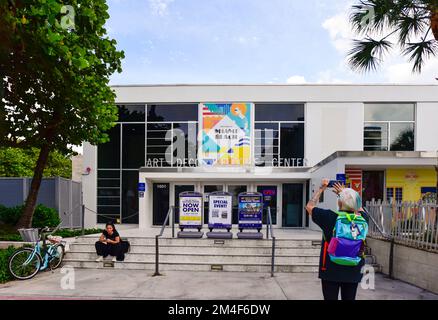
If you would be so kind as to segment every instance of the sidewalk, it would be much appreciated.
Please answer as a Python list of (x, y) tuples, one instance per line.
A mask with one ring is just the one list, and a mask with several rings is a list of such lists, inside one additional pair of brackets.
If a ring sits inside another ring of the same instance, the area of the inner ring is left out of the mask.
[[(76, 269), (75, 273), (75, 290), (61, 290), (61, 280), (67, 274), (61, 274), (60, 270), (39, 274), (34, 279), (26, 281), (14, 281), (0, 286), (0, 300), (15, 299), (156, 299), (212, 299), (216, 300), (227, 299), (248, 299), (259, 300), (288, 299), (292, 300), (305, 299), (317, 300), (322, 299), (320, 284), (316, 274), (278, 274), (273, 278), (266, 274), (254, 273), (191, 272), (166, 272), (164, 276), (152, 277), (150, 273), (143, 271), (121, 270), (92, 270)], [(405, 299), (414, 300), (438, 300), (438, 295), (423, 290), (400, 281), (392, 281), (378, 273), (375, 283), (375, 290), (363, 290), (359, 285), (358, 300), (401, 300)]]

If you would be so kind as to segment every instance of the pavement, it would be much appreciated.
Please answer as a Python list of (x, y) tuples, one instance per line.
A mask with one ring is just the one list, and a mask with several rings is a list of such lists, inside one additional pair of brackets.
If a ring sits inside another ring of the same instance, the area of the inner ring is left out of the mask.
[[(322, 300), (320, 281), (314, 273), (279, 273), (272, 279), (268, 274), (256, 273), (207, 272), (194, 272), (168, 271), (157, 277), (153, 277), (150, 272), (138, 270), (101, 270), (79, 269), (60, 269), (55, 271), (49, 271), (39, 274), (33, 279), (25, 281), (14, 281), (0, 285), (0, 300), (13, 300), (22, 299), (41, 300), (88, 299), (151, 299), (201, 300)], [(380, 274), (375, 275), (375, 289), (364, 289), (359, 285), (357, 300), (438, 300), (438, 295), (429, 292), (401, 281), (391, 280)]]

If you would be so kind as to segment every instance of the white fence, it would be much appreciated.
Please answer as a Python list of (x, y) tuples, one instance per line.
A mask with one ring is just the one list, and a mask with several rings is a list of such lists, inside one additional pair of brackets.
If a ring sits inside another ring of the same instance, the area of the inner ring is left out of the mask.
[(437, 217), (438, 207), (436, 202), (389, 202), (373, 201), (366, 203), (366, 208), (370, 216), (369, 233), (370, 237), (379, 238), (392, 239), (397, 243), (434, 252), (438, 252), (438, 221)]

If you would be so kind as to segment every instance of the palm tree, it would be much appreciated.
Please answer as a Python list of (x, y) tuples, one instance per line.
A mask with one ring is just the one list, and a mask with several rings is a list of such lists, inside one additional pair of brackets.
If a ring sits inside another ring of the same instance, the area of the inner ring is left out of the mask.
[(369, 71), (377, 69), (386, 54), (395, 47), (401, 48), (401, 55), (408, 57), (409, 61), (413, 63), (413, 72), (421, 72), (423, 66), (427, 59), (438, 54), (438, 0), (358, 0), (358, 4), (353, 4), (350, 18), (353, 29), (362, 38), (354, 40), (353, 47), (349, 54), (349, 64), (355, 71)]

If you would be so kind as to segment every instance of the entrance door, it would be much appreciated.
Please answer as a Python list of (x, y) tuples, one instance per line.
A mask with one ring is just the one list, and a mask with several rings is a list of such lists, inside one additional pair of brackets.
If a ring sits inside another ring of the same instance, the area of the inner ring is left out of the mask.
[(203, 186), (204, 204), (204, 224), (208, 224), (209, 222), (209, 194), (213, 192), (216, 192), (223, 191), (223, 185), (215, 185), (211, 184), (213, 185), (205, 185)]
[(162, 225), (164, 222), (169, 209), (170, 184), (166, 183), (154, 183), (153, 186), (153, 225)]
[(233, 206), (232, 211), (232, 224), (238, 224), (238, 195), (243, 192), (247, 192), (248, 190), (248, 186), (246, 185), (228, 185), (227, 187), (227, 191), (232, 194), (232, 202)]
[(180, 193), (189, 191), (191, 192), (195, 191), (195, 186), (193, 185), (175, 185), (174, 187), (175, 215), (175, 222), (176, 224), (179, 223), (179, 202), (180, 196), (179, 198)]
[(282, 196), (282, 227), (293, 227), (298, 228), (303, 227), (303, 200), (303, 184), (283, 184), (282, 189), (283, 189)]
[(278, 192), (278, 186), (276, 185), (259, 185), (261, 186), (257, 186), (257, 192), (263, 194), (264, 203), (263, 216), (263, 224), (267, 224), (268, 219), (267, 218), (267, 213), (268, 215), (267, 208), (269, 207), (271, 208), (271, 212), (272, 222), (273, 225), (277, 224), (277, 214)]

